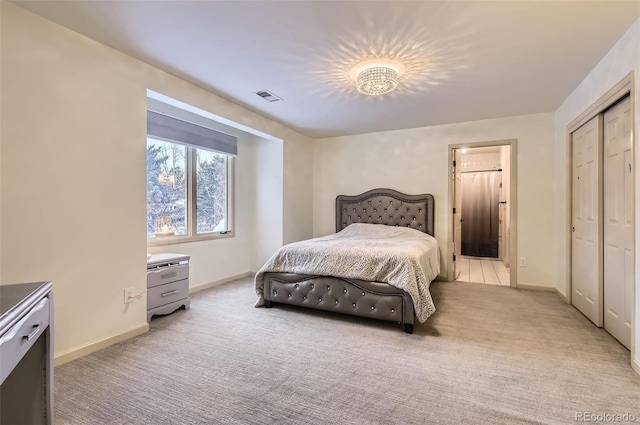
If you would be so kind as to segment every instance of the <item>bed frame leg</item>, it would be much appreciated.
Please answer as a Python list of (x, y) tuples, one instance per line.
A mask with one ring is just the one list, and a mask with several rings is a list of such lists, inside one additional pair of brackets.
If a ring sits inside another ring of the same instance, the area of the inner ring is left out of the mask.
[(413, 330), (414, 326), (413, 324), (408, 324), (404, 323), (403, 326), (405, 332), (411, 334), (413, 334)]
[(265, 308), (269, 308), (273, 305), (272, 304), (270, 300), (265, 300), (264, 302), (264, 306)]

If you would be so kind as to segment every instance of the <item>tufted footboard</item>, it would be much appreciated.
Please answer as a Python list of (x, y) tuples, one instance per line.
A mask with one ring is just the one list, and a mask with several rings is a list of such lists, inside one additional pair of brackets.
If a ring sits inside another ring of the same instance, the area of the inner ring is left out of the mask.
[(398, 322), (403, 324), (405, 332), (413, 334), (414, 312), (412, 298), (407, 292), (384, 283), (324, 276), (317, 276), (287, 273), (266, 272), (264, 276), (264, 292), (265, 306), (270, 307), (272, 302), (288, 304), (382, 320)]

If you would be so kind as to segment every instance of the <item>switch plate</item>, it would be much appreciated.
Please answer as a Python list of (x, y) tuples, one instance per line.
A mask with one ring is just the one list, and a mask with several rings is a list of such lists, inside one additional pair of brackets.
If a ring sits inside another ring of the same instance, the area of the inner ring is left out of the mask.
[(520, 267), (527, 267), (527, 257), (520, 257)]

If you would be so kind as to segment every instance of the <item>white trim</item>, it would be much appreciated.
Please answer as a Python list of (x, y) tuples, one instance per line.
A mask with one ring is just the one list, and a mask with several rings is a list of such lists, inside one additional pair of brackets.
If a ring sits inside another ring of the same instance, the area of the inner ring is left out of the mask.
[[(565, 300), (571, 305), (572, 281), (572, 207), (572, 161), (573, 157), (571, 135), (575, 130), (595, 116), (602, 113), (622, 98), (628, 93), (630, 97), (631, 111), (632, 147), (633, 151), (635, 188), (634, 193), (634, 219), (638, 214), (636, 206), (637, 193), (640, 188), (637, 182), (637, 175), (635, 171), (637, 150), (635, 129), (636, 123), (635, 98), (635, 71), (633, 70), (616, 84), (567, 125), (565, 133), (566, 153), (566, 166), (565, 170), (566, 190), (566, 199), (570, 200), (567, 207), (566, 223), (566, 230), (565, 257), (567, 261), (567, 269), (565, 285)], [(632, 292), (633, 304), (631, 333), (630, 364), (635, 371), (640, 375), (640, 368), (638, 350), (638, 341), (636, 341), (636, 329), (638, 317), (637, 312), (636, 294), (639, 289), (637, 260), (638, 237), (636, 220), (634, 220), (634, 239), (636, 243), (634, 247), (634, 287)]]
[(156, 236), (152, 238), (147, 238), (147, 247), (152, 247), (165, 246), (177, 244), (187, 243), (210, 240), (218, 239), (231, 238), (235, 237), (235, 233), (231, 230), (226, 233), (213, 232), (211, 233), (202, 233), (195, 236), (182, 235), (180, 236)]
[[(595, 116), (603, 112), (619, 100), (628, 93), (631, 95), (632, 119), (634, 118), (634, 71), (632, 71), (613, 87), (609, 90), (567, 125), (565, 134), (566, 152), (566, 169), (565, 173), (566, 187), (565, 195), (567, 200), (572, 200), (572, 158), (573, 154), (571, 134)], [(567, 260), (567, 270), (565, 286), (565, 294), (570, 304), (571, 302), (571, 280), (572, 230), (572, 205), (570, 201), (567, 206), (566, 225), (566, 231), (567, 235), (565, 247), (565, 256)], [(634, 144), (635, 149), (635, 140), (633, 140)]]
[[(509, 193), (511, 230), (510, 237), (510, 261), (512, 265), (517, 264), (517, 155), (517, 139), (507, 139), (494, 141), (454, 144), (449, 145), (449, 158), (448, 171), (449, 175), (448, 194), (448, 210), (447, 214), (448, 226), (448, 241), (447, 258), (446, 262), (447, 266), (447, 280), (453, 281), (453, 255), (454, 251), (453, 242), (453, 209), (454, 205), (453, 192), (455, 183), (451, 177), (453, 172), (454, 149), (471, 148), (498, 146), (510, 146), (510, 195)], [(510, 286), (513, 288), (519, 287), (517, 279), (517, 267), (510, 267)]]
[(558, 288), (556, 286), (555, 291), (556, 293), (565, 303), (570, 304), (570, 301), (564, 292), (563, 292)]
[(557, 288), (553, 286), (549, 286), (530, 283), (524, 283), (520, 282), (517, 286), (518, 289), (529, 290), (541, 291), (548, 292), (552, 292), (556, 293), (557, 292)]
[(597, 100), (582, 113), (567, 125), (567, 130), (569, 135), (591, 119), (622, 99), (625, 95), (631, 91), (632, 85), (634, 78), (634, 72), (632, 71), (613, 87)]
[(125, 331), (94, 342), (59, 353), (54, 358), (54, 366), (59, 366), (63, 364), (100, 350), (115, 344), (148, 332), (149, 328), (149, 323), (145, 323)]
[(208, 283), (191, 287), (189, 289), (189, 293), (192, 294), (204, 290), (208, 289), (239, 279), (251, 276), (256, 274), (250, 272), (240, 274)]

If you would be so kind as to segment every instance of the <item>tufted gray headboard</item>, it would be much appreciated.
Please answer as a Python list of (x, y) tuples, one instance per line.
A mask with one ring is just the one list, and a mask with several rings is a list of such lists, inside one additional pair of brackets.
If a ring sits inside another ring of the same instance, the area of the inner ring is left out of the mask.
[(431, 194), (409, 195), (390, 189), (380, 188), (367, 191), (359, 195), (339, 195), (336, 199), (336, 233), (352, 223), (368, 223), (410, 227), (424, 232), (432, 236), (434, 235), (434, 199)]

